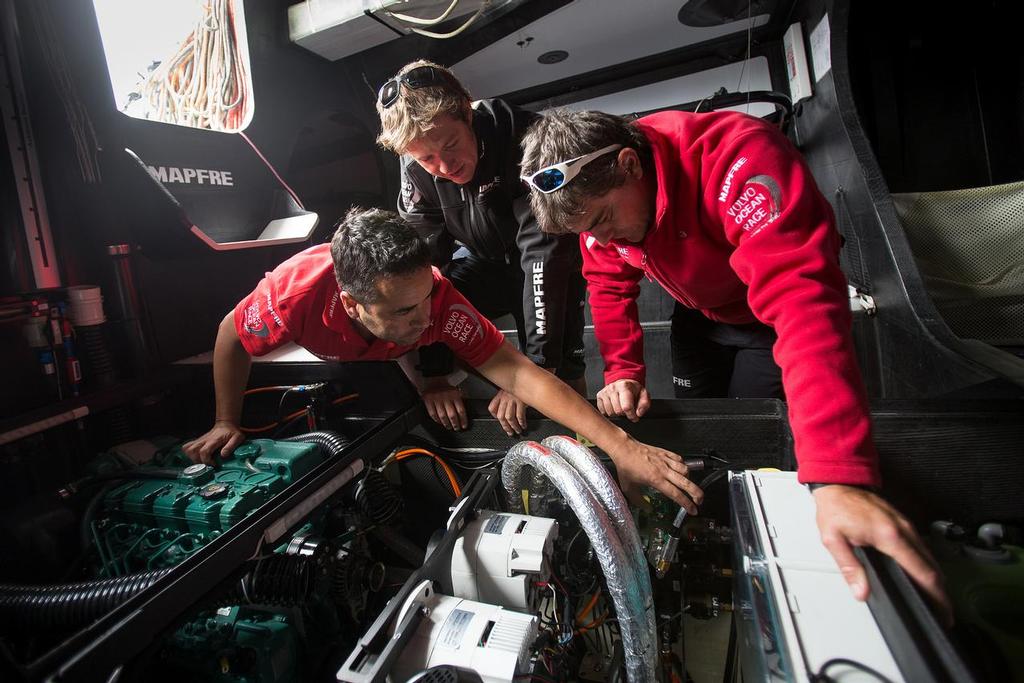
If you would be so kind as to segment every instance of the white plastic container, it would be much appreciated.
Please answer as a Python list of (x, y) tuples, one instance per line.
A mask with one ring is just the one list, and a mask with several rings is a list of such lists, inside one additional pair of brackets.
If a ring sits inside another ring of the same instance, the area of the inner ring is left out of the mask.
[(73, 325), (77, 327), (98, 325), (104, 323), (106, 319), (104, 313), (102, 296), (100, 287), (84, 285), (68, 287), (67, 292), (69, 307), (69, 314)]

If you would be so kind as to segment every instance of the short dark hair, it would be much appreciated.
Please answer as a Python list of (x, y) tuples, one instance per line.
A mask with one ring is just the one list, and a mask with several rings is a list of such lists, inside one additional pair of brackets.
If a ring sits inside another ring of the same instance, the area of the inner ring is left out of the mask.
[(365, 209), (354, 206), (339, 223), (332, 238), (330, 247), (336, 279), (340, 287), (361, 303), (373, 303), (378, 297), (377, 283), (380, 278), (406, 275), (431, 265), (429, 248), (410, 225), (396, 213), (379, 209)]
[[(653, 157), (650, 144), (642, 132), (627, 118), (596, 111), (579, 111), (557, 110), (546, 114), (533, 123), (522, 140), (521, 174), (526, 177), (544, 167), (584, 155), (613, 144), (636, 150), (645, 172), (653, 172)], [(602, 195), (625, 182), (627, 174), (618, 166), (616, 153), (610, 152), (585, 166), (565, 187), (547, 194), (542, 193), (531, 187), (530, 199), (534, 214), (543, 230), (555, 234), (568, 232), (566, 225), (570, 219), (581, 214), (585, 202), (593, 197)]]

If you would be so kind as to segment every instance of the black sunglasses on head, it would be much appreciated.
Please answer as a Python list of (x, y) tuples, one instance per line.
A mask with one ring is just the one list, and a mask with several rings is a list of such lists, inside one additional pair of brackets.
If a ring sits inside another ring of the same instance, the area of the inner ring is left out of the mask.
[(447, 82), (444, 73), (430, 66), (421, 66), (388, 80), (378, 91), (378, 101), (383, 108), (387, 109), (396, 102), (400, 94), (400, 86), (404, 81), (410, 88), (417, 89), (434, 85), (440, 85)]

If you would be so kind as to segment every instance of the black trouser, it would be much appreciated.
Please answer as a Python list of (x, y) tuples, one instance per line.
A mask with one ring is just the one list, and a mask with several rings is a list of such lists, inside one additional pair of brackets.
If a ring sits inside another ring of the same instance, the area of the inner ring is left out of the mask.
[[(520, 350), (526, 351), (526, 325), (523, 304), (524, 274), (518, 262), (508, 264), (483, 258), (470, 254), (452, 261), (445, 273), (456, 289), (483, 315), (493, 320), (504, 315), (511, 315), (515, 321)], [(582, 305), (584, 294), (583, 278), (577, 278), (579, 287), (571, 287), (567, 295), (573, 303), (567, 302), (563, 329), (561, 356), (551, 360), (557, 362), (557, 376), (564, 380), (577, 380), (585, 375), (585, 366), (583, 342), (584, 312)], [(427, 377), (445, 375), (453, 371), (453, 356), (449, 348), (441, 342), (419, 349), (420, 372)]]
[(671, 322), (671, 338), (673, 386), (676, 398), (783, 398), (781, 371), (772, 356), (772, 349), (777, 336), (770, 327), (758, 322), (741, 325), (731, 325), (710, 320), (698, 311), (688, 308), (676, 303)]

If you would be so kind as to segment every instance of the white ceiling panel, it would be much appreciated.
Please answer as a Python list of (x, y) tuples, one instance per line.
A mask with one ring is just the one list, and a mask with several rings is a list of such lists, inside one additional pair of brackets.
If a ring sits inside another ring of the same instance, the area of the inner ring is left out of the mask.
[[(565, 105), (564, 108), (574, 110), (596, 110), (619, 115), (624, 115), (672, 107), (709, 98), (723, 86), (728, 92), (772, 90), (768, 61), (765, 57), (756, 57), (747, 61), (745, 67), (742, 61), (715, 68)], [(767, 116), (775, 111), (774, 105), (762, 103), (753, 103), (729, 108), (759, 117)]]
[[(576, 0), (453, 65), (453, 69), (475, 98), (490, 97), (555, 81), (640, 58), (699, 43), (746, 30), (751, 22), (755, 28), (768, 22), (768, 15), (753, 16), (750, 22), (743, 20), (715, 27), (698, 28), (682, 25), (676, 17), (684, 3), (680, 0)], [(570, 55), (562, 62), (546, 65), (537, 62), (539, 55), (554, 50), (566, 50)]]

